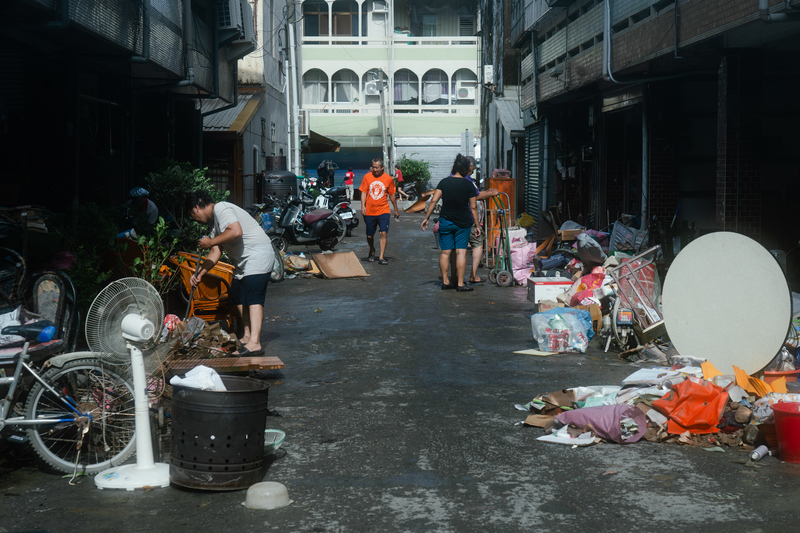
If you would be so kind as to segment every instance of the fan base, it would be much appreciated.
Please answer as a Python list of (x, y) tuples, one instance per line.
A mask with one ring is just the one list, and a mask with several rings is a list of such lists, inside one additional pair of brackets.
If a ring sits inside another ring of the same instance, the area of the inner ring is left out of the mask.
[(131, 464), (111, 468), (97, 474), (95, 478), (95, 485), (100, 489), (124, 489), (130, 491), (140, 488), (146, 488), (167, 487), (170, 485), (169, 474), (169, 465), (164, 463), (156, 463), (153, 468), (140, 469), (137, 464)]

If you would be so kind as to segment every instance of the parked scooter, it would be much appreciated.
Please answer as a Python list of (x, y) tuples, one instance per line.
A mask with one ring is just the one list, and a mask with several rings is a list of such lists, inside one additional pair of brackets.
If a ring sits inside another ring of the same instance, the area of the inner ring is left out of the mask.
[(407, 200), (412, 201), (416, 200), (418, 196), (416, 186), (416, 182), (404, 182), (404, 183), (401, 189), (407, 196)]
[(319, 209), (330, 209), (344, 220), (346, 227), (346, 236), (352, 236), (352, 230), (359, 226), (359, 219), (351, 206), (350, 202), (347, 198), (346, 189), (342, 187), (328, 188), (321, 188), (314, 204), (314, 208)]
[(279, 251), (285, 252), (290, 244), (297, 245), (319, 245), (323, 251), (332, 250), (342, 239), (346, 231), (345, 224), (342, 218), (330, 209), (317, 209), (305, 214), (303, 203), (300, 198), (294, 195), (286, 197), (286, 203), (274, 233), (269, 236)]

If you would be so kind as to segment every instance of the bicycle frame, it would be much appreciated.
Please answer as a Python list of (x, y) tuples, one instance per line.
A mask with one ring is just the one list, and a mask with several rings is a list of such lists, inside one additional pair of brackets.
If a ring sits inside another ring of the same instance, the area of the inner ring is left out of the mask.
[(92, 414), (79, 412), (76, 401), (58, 392), (43, 379), (34, 368), (28, 364), (29, 359), (28, 350), (30, 343), (26, 341), (18, 358), (13, 377), (0, 378), (0, 385), (10, 385), (7, 396), (2, 401), (0, 411), (0, 433), (6, 425), (21, 426), (34, 426), (75, 421), (75, 418), (26, 419), (22, 417), (6, 418), (15, 403), (14, 397), (23, 369), (29, 373), (63, 404), (76, 414), (76, 418), (87, 418), (92, 422)]

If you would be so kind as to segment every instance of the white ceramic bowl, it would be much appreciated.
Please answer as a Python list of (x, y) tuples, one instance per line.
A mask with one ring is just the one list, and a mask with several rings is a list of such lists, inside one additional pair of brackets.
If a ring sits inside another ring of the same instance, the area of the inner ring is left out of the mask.
[(246, 501), (242, 504), (249, 509), (263, 509), (268, 510), (280, 508), (287, 506), (293, 502), (289, 498), (287, 488), (282, 484), (275, 482), (261, 482), (253, 485), (248, 489), (246, 496)]

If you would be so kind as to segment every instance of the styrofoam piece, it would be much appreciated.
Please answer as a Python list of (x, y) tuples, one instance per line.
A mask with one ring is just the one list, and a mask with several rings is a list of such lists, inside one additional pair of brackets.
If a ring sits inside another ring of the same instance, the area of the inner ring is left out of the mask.
[(275, 482), (261, 482), (253, 485), (248, 489), (245, 502), (242, 502), (244, 506), (250, 509), (263, 509), (268, 510), (275, 509), (287, 506), (293, 502), (289, 498), (287, 489), (283, 484)]
[(680, 354), (706, 358), (724, 374), (732, 374), (731, 365), (741, 368), (749, 375), (755, 374), (769, 363), (783, 346), (791, 318), (791, 294), (782, 270), (772, 255), (756, 241), (739, 234), (728, 232), (715, 232), (694, 240), (678, 254), (670, 267), (664, 283), (662, 302), (664, 321), (670, 339)]

